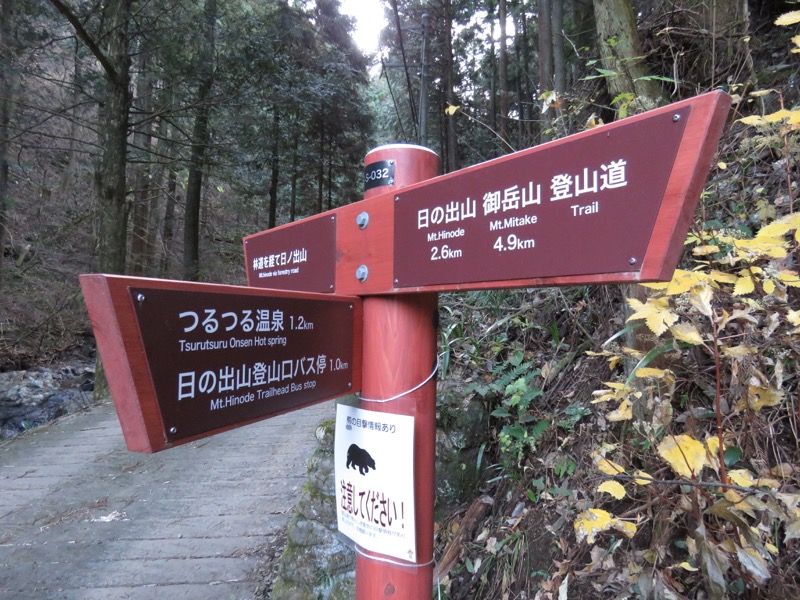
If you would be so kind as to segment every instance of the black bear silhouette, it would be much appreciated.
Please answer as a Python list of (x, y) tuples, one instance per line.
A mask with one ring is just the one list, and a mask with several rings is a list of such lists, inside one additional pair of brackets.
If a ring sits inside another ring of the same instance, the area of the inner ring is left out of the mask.
[(351, 444), (347, 452), (347, 459), (346, 468), (353, 466), (354, 470), (357, 467), (361, 475), (365, 474), (371, 469), (376, 469), (375, 461), (368, 452), (355, 444)]

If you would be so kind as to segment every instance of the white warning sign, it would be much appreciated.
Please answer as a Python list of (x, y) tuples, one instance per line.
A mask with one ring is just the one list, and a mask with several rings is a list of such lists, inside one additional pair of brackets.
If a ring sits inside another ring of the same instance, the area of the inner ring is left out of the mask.
[(338, 528), (340, 532), (364, 549), (416, 563), (416, 539), (415, 534), (413, 449), (414, 417), (369, 411), (338, 404), (335, 440), (335, 467)]

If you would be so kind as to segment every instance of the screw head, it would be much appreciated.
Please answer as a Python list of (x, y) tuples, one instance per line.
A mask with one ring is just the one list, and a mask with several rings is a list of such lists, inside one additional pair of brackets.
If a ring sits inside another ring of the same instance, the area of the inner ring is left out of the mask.
[(368, 268), (366, 265), (362, 265), (357, 268), (356, 273), (356, 277), (358, 281), (363, 283), (367, 280), (368, 276)]
[(145, 300), (145, 296), (141, 293), (140, 292), (137, 296), (137, 301), (141, 303), (142, 302)]
[(677, 122), (681, 119), (681, 115), (679, 114), (674, 114), (672, 118), (673, 122)]
[(177, 428), (173, 426), (169, 429), (169, 433), (174, 435), (175, 434), (177, 433)]
[(363, 230), (368, 226), (369, 222), (369, 214), (366, 212), (362, 212), (356, 216), (356, 222), (359, 228)]
[(633, 257), (632, 256), (629, 260), (629, 264), (631, 265), (635, 265), (637, 263), (637, 259)]

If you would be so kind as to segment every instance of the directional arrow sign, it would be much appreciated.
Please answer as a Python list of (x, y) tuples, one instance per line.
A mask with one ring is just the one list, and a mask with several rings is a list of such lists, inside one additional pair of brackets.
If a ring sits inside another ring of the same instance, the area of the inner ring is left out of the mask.
[[(249, 285), (342, 293), (358, 296), (429, 291), (668, 280), (675, 268), (730, 107), (729, 95), (713, 92), (378, 196), (296, 223), (244, 238)], [(402, 155), (392, 158), (389, 150), (384, 158), (402, 168)]]
[(82, 275), (81, 283), (107, 376), (129, 450), (153, 452), (361, 389), (361, 301), (357, 298), (328, 296), (229, 286), (99, 275)]

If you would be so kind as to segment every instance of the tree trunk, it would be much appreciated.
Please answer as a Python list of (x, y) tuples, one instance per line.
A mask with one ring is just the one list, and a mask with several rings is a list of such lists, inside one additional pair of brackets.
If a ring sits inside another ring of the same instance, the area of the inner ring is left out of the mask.
[(552, 27), (551, 31), (553, 46), (553, 77), (554, 89), (560, 97), (566, 92), (566, 62), (563, 31), (564, 27), (564, 7), (563, 0), (552, 0), (552, 15), (551, 13)]
[(4, 261), (3, 260), (5, 241), (7, 236), (8, 218), (8, 213), (10, 209), (9, 190), (9, 127), (15, 89), (12, 60), (13, 52), (12, 34), (14, 23), (13, 0), (1, 0), (0, 5), (0, 11), (3, 16), (0, 20), (0, 287), (2, 286)]
[(270, 203), (269, 210), (268, 229), (273, 229), (276, 225), (278, 196), (279, 174), (280, 160), (279, 162), (280, 140), (280, 118), (277, 105), (273, 105), (273, 122), (271, 160), (271, 178), (269, 192)]
[[(449, 104), (455, 106), (457, 102), (455, 93), (456, 79), (455, 63), (453, 47), (453, 33), (452, 29), (453, 17), (452, 0), (444, 0), (444, 26), (446, 34), (444, 53), (446, 80), (446, 99)], [(459, 166), (457, 142), (456, 121), (454, 117), (446, 117), (446, 126), (445, 161), (444, 161), (446, 172), (452, 172), (458, 170)]]
[(296, 218), (297, 185), (299, 178), (299, 133), (296, 116), (295, 115), (293, 130), (293, 138), (291, 182), (290, 215), (290, 222), (294, 222)]
[(509, 142), (510, 138), (509, 129), (509, 107), (508, 70), (507, 33), (506, 23), (507, 19), (507, 9), (506, 0), (499, 0), (498, 6), (499, 36), (499, 61), (498, 68), (499, 90), (500, 133), (504, 141)]
[[(539, 56), (539, 93), (543, 94), (554, 91), (553, 41), (552, 28), (552, 0), (539, 0), (539, 38), (538, 42)], [(541, 135), (541, 141), (546, 142), (552, 137), (548, 126), (553, 122), (555, 112), (549, 108), (544, 114), (544, 125)], [(544, 101), (544, 97), (539, 99)]]
[(168, 169), (168, 178), (166, 190), (166, 199), (164, 213), (162, 240), (163, 252), (160, 268), (160, 273), (162, 277), (168, 277), (170, 263), (171, 249), (174, 232), (175, 213), (177, 193), (177, 173), (171, 165)]
[(139, 92), (138, 105), (140, 117), (143, 121), (136, 129), (133, 137), (136, 162), (134, 166), (132, 220), (131, 259), (131, 273), (135, 275), (148, 275), (148, 267), (151, 262), (152, 250), (150, 245), (151, 191), (151, 176), (150, 155), (152, 140), (152, 121), (149, 117), (152, 110), (152, 100), (153, 88), (152, 75), (149, 71), (148, 51), (143, 49), (139, 56), (139, 74), (136, 88)]
[(128, 50), (130, 21), (132, 0), (122, 0), (105, 4), (104, 19), (108, 26), (103, 53), (113, 70), (105, 72), (106, 86), (106, 97), (102, 112), (100, 128), (103, 150), (96, 176), (99, 205), (99, 226), (98, 233), (99, 263), (101, 272), (119, 274), (125, 273), (127, 246), (127, 226), (128, 216), (126, 168), (127, 164), (127, 142), (130, 102), (130, 60)]
[(318, 159), (318, 163), (317, 167), (318, 171), (317, 208), (317, 212), (318, 214), (323, 212), (324, 185), (324, 160), (325, 138), (325, 125), (324, 116), (321, 116), (320, 121), (319, 146)]
[[(606, 85), (613, 100), (622, 99), (626, 94), (634, 103), (633, 110), (644, 110), (654, 107), (663, 94), (657, 81), (642, 78), (649, 74), (642, 55), (631, 0), (594, 0), (594, 8), (598, 38), (603, 68), (616, 74), (606, 77)], [(618, 100), (617, 106), (623, 106)]]
[(186, 194), (184, 229), (183, 278), (194, 282), (200, 280), (200, 256), (199, 247), (200, 225), (200, 214), (205, 157), (210, 138), (209, 120), (210, 116), (209, 97), (213, 83), (214, 75), (213, 67), (217, 8), (215, 0), (205, 0), (204, 9), (204, 39), (201, 62), (202, 73), (196, 99), (197, 110), (193, 128), (189, 171)]

